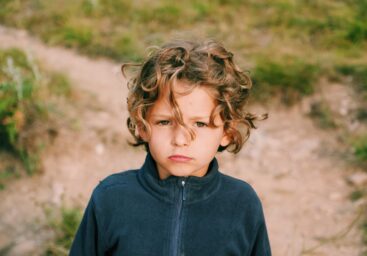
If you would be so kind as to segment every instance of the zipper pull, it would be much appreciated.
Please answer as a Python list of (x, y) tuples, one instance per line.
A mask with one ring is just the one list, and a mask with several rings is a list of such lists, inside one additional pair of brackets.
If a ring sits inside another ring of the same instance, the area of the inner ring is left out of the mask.
[(181, 181), (182, 191), (182, 200), (185, 201), (186, 200), (185, 185), (186, 184), (185, 180), (183, 180)]

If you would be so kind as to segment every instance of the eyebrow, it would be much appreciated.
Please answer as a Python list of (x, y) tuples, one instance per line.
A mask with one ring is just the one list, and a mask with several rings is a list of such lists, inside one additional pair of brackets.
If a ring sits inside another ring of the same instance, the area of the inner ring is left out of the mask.
[[(161, 118), (172, 118), (173, 116), (174, 115), (160, 114), (154, 114), (150, 116), (158, 118), (160, 117)], [(194, 117), (190, 117), (189, 120), (197, 120), (210, 118), (210, 116), (192, 116)]]

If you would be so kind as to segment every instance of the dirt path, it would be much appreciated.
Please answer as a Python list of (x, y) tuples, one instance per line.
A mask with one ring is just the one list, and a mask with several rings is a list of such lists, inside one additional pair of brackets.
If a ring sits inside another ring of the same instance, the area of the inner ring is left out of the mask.
[[(244, 149), (236, 156), (225, 153), (218, 156), (222, 171), (248, 181), (252, 184), (262, 199), (274, 256), (312, 255), (355, 256), (361, 254), (360, 232), (355, 224), (348, 233), (348, 228), (358, 215), (358, 206), (348, 200), (351, 189), (344, 180), (349, 168), (338, 155), (338, 142), (327, 132), (317, 129), (304, 113), (307, 102), (288, 109), (278, 106), (266, 107), (252, 106), (253, 111), (260, 113), (267, 111), (271, 117), (260, 125), (259, 129), (255, 131)], [(84, 207), (94, 186), (104, 177), (113, 172), (140, 166), (145, 156), (143, 151), (129, 148), (125, 141), (128, 136), (125, 126), (126, 114), (125, 102), (126, 94), (125, 85), (119, 73), (119, 65), (105, 60), (92, 60), (65, 49), (46, 46), (25, 33), (0, 27), (0, 48), (19, 47), (30, 52), (51, 70), (60, 71), (68, 75), (76, 86), (95, 95), (95, 101), (83, 103), (84, 108), (76, 113), (80, 118), (80, 128), (78, 132), (62, 129), (54, 144), (44, 155), (45, 174), (15, 181), (0, 193), (0, 249), (9, 244), (13, 247), (7, 255), (36, 255), (48, 234), (41, 225), (44, 206), (58, 206), (63, 202), (80, 204)], [(307, 253), (301, 253), (320, 244), (323, 239), (333, 240)]]

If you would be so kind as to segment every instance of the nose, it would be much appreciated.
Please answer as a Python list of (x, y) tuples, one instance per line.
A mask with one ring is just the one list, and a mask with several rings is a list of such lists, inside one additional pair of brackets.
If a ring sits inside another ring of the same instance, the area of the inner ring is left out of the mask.
[(173, 130), (172, 143), (175, 146), (187, 146), (190, 144), (191, 138), (188, 130), (184, 127), (180, 125), (176, 125)]

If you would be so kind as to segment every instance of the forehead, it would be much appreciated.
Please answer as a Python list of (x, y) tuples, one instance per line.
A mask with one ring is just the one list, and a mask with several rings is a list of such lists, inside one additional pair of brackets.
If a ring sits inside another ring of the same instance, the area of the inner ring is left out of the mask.
[[(183, 115), (188, 117), (199, 116), (205, 116), (209, 117), (216, 106), (216, 102), (213, 95), (207, 87), (201, 86), (197, 86), (192, 89), (194, 86), (184, 81), (177, 81), (173, 86), (173, 90), (175, 98), (179, 108)], [(149, 111), (150, 115), (173, 115), (173, 107), (169, 102), (168, 90), (167, 90), (161, 94), (158, 100), (154, 103), (153, 107)]]

